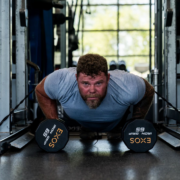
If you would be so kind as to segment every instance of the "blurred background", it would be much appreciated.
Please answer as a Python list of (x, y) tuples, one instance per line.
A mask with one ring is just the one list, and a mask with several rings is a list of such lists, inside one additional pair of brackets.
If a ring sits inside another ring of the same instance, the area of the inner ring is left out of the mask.
[[(78, 35), (78, 49), (73, 51), (73, 61), (77, 62), (80, 56), (87, 53), (97, 53), (103, 56), (107, 59), (110, 70), (110, 62), (114, 60), (117, 65), (118, 69), (118, 61), (124, 60), (127, 68), (129, 72), (146, 78), (149, 73), (150, 68), (153, 68), (154, 56), (154, 28), (153, 24), (154, 20), (154, 0), (151, 1), (147, 0), (110, 0), (90, 0), (78, 1), (68, 0), (68, 4), (73, 9), (75, 9), (77, 4), (76, 14), (74, 21), (74, 26), (75, 30)], [(55, 51), (55, 57), (54, 61), (56, 67), (59, 63), (60, 52)], [(56, 26), (54, 29), (55, 38), (54, 36), (54, 44), (57, 45), (58, 41), (58, 31)], [(152, 65), (149, 67), (150, 60)], [(68, 54), (67, 56), (67, 62), (68, 60)]]

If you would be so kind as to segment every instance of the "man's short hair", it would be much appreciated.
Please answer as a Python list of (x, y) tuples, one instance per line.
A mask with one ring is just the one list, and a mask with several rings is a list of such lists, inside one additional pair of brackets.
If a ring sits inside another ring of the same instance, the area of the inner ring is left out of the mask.
[(88, 54), (81, 56), (79, 59), (77, 66), (77, 76), (79, 76), (79, 73), (83, 73), (89, 76), (99, 75), (100, 72), (104, 72), (107, 77), (108, 73), (108, 68), (107, 61), (104, 57), (97, 54)]

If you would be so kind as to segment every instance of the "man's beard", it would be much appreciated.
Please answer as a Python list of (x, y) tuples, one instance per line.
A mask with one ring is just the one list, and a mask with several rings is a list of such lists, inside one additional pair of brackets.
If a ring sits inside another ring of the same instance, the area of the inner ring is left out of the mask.
[[(105, 94), (102, 96), (98, 94), (91, 94), (83, 96), (81, 92), (80, 90), (80, 92), (81, 96), (86, 103), (90, 109), (95, 109), (100, 105), (104, 98), (106, 94), (106, 91)], [(87, 99), (90, 98), (96, 98), (98, 99), (89, 100)]]

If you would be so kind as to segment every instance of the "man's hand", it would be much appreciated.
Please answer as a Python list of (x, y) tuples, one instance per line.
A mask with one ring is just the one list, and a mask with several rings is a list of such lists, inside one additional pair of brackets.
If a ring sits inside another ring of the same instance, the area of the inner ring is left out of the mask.
[(153, 86), (148, 83), (145, 79), (143, 79), (145, 83), (146, 87), (145, 95), (144, 96), (140, 102), (139, 102), (135, 105), (134, 106), (133, 113), (133, 117), (131, 118), (136, 119), (144, 119), (147, 113), (148, 112), (153, 100), (154, 92), (155, 94)]
[(53, 100), (49, 98), (45, 92), (44, 87), (45, 79), (48, 77), (45, 77), (36, 87), (35, 89), (36, 97), (40, 107), (47, 119), (57, 119), (58, 117), (57, 109), (56, 100)]

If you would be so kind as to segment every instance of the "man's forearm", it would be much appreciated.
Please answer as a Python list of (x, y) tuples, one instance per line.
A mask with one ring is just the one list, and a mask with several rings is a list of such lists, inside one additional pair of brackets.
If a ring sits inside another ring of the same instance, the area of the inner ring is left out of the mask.
[(144, 96), (140, 102), (139, 102), (135, 105), (134, 106), (133, 113), (133, 117), (131, 118), (136, 119), (144, 119), (147, 113), (148, 112), (153, 100), (154, 93), (154, 89), (152, 85), (151, 85), (144, 79), (143, 79), (145, 83), (146, 87), (146, 91)]
[(53, 100), (49, 98), (45, 92), (44, 87), (44, 83), (46, 78), (44, 78), (36, 87), (35, 91), (36, 93), (36, 97), (39, 105), (44, 114), (47, 119), (57, 119), (58, 117), (57, 109), (56, 100)]

